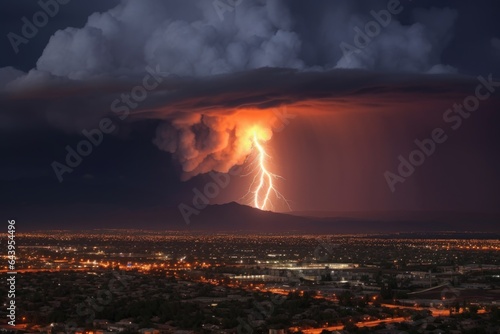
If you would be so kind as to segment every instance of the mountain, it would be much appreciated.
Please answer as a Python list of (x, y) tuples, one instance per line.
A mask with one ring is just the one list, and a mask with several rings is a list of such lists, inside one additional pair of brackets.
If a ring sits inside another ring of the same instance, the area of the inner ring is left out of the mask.
[[(220, 205), (210, 205), (190, 216), (188, 224), (177, 207), (153, 207), (145, 209), (121, 209), (109, 210), (108, 206), (99, 217), (95, 217), (95, 212), (99, 212), (98, 207), (74, 206), (59, 210), (56, 215), (47, 215), (42, 212), (31, 211), (32, 215), (16, 217), (20, 222), (16, 225), (22, 230), (55, 229), (129, 228), (138, 229), (215, 232), (289, 233), (324, 233), (347, 234), (430, 232), (447, 231), (464, 232), (466, 231), (500, 233), (499, 215), (420, 212), (372, 213), (306, 213), (279, 213), (259, 210), (251, 207), (232, 202)], [(70, 220), (72, 224), (64, 224)]]
[(389, 212), (367, 213), (331, 213), (319, 216), (312, 213), (298, 215), (294, 212), (288, 213), (276, 213), (268, 211), (263, 211), (250, 207), (238, 204), (234, 202), (222, 205), (213, 205), (208, 207), (197, 216), (192, 218), (192, 228), (203, 230), (235, 231), (277, 232), (322, 233), (387, 233), (451, 231), (460, 232), (500, 232), (500, 215), (492, 215), (468, 213), (438, 212)]

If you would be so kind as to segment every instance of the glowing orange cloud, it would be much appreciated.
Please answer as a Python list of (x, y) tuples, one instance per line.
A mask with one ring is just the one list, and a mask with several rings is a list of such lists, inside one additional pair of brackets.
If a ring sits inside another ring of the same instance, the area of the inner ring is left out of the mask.
[[(216, 115), (200, 114), (188, 114), (158, 128), (155, 143), (161, 148), (174, 154), (182, 166), (183, 172), (182, 178), (186, 180), (196, 175), (214, 171), (226, 173), (233, 167), (239, 165), (245, 165), (249, 170), (247, 174), (254, 176), (248, 192), (244, 197), (244, 201), (259, 209), (266, 210), (274, 209), (274, 201), (279, 200), (289, 206), (284, 197), (277, 189), (277, 185), (275, 181), (279, 176), (271, 172), (268, 166), (269, 155), (264, 144), (272, 138), (273, 132), (282, 129), (286, 124), (280, 117), (276, 108), (272, 109), (241, 108), (230, 113)], [(249, 196), (252, 200), (248, 201)]]

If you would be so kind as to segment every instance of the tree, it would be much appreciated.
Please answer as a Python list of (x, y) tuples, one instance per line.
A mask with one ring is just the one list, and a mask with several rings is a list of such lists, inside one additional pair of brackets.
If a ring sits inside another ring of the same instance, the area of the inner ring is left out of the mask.
[(470, 305), (469, 307), (469, 311), (471, 314), (472, 315), (477, 315), (479, 310), (479, 307), (476, 305)]
[(344, 330), (350, 332), (350, 333), (354, 333), (358, 331), (359, 329), (359, 327), (355, 325), (355, 324), (350, 321), (344, 326)]

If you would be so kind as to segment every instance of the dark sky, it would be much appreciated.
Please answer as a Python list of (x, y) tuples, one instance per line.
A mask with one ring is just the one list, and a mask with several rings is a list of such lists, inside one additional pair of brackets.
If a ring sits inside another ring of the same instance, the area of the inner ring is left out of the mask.
[[(343, 54), (341, 44), (355, 45), (357, 28), (375, 20), (370, 11), (386, 10), (390, 1), (269, 1), (245, 0), (219, 14), (211, 1), (74, 1), (59, 6), (54, 16), (14, 52), (12, 34), (22, 36), (23, 17), (33, 23), (33, 15), (42, 10), (37, 1), (1, 1), (0, 8), (1, 55), (0, 60), (0, 177), (1, 187), (0, 210), (6, 216), (20, 217), (37, 227), (37, 221), (65, 223), (74, 228), (71, 222), (82, 215), (91, 220), (112, 217), (114, 211), (158, 209), (191, 202), (194, 188), (202, 189), (211, 180), (208, 171), (225, 171), (252, 158), (243, 130), (255, 124), (274, 133), (267, 144), (272, 156), (270, 166), (285, 179), (277, 183), (295, 211), (380, 211), (409, 210), (497, 212), (500, 201), (500, 171), (499, 94), (494, 92), (455, 130), (442, 118), (448, 108), (474, 94), (478, 76), (500, 78), (500, 22), (496, 16), (500, 8), (497, 1), (402, 1), (390, 21), (359, 53)], [(434, 128), (443, 128), (448, 138), (404, 183), (397, 183), (395, 193), (389, 188), (383, 172), (397, 172), (399, 155), (407, 157), (415, 147), (414, 140), (429, 138)], [(51, 164), (55, 161), (64, 163), (68, 145), (74, 149), (83, 138), (82, 130), (96, 129), (104, 118), (112, 121), (115, 128), (76, 168), (59, 182)], [(112, 102), (143, 84), (148, 69), (159, 69), (160, 84), (123, 119), (112, 109)], [(252, 204), (245, 195), (252, 178), (236, 176), (211, 203), (237, 202)], [(276, 112), (293, 115), (278, 131), (274, 123)]]

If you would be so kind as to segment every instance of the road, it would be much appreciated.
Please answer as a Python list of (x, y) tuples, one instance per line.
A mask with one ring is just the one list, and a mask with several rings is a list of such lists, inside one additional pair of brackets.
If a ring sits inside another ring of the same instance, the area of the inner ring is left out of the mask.
[(16, 272), (18, 274), (27, 273), (48, 272), (78, 271), (95, 271), (99, 269), (100, 268), (58, 268), (60, 269), (54, 268), (34, 268), (32, 269), (18, 269), (13, 271), (11, 270), (0, 270), (0, 273)]
[[(388, 304), (381, 304), (381, 306), (389, 308), (393, 308), (408, 309), (419, 311), (423, 310), (427, 310), (431, 312), (433, 317), (446, 317), (450, 316), (450, 310), (448, 309), (440, 309), (428, 307), (421, 307), (407, 306)], [(478, 310), (478, 314), (483, 314), (487, 312), (485, 311), (487, 310), (482, 309)], [(461, 308), (459, 313), (463, 313), (464, 310)]]
[[(416, 310), (418, 311), (422, 310), (426, 310), (431, 311), (434, 317), (446, 317), (450, 316), (450, 311), (447, 309), (441, 309), (421, 307), (404, 306), (398, 305), (386, 304), (382, 304), (381, 307), (395, 308)], [(397, 317), (395, 318), (391, 318), (380, 320), (359, 322), (355, 324), (358, 327), (372, 327), (377, 326), (383, 324), (396, 323), (400, 323), (410, 319), (402, 317)], [(337, 325), (339, 326), (334, 326), (322, 328), (307, 329), (301, 330), (305, 333), (310, 334), (317, 334), (321, 333), (325, 329), (329, 331), (340, 330), (344, 329), (344, 325)], [(477, 312), (481, 314), (486, 313), (486, 311), (482, 309)], [(463, 310), (460, 311), (463, 312)]]
[(428, 307), (423, 307), (407, 306), (388, 304), (381, 304), (382, 307), (392, 308), (407, 309), (418, 311), (426, 310), (431, 312), (432, 316), (436, 317), (440, 316), (442, 317), (446, 316), (450, 316), (450, 312), (449, 309), (440, 309)]
[(16, 326), (6, 325), (0, 325), (0, 327), (3, 331), (3, 329), (13, 331), (21, 330), (25, 330), (27, 326), (27, 324), (17, 324)]
[[(362, 327), (374, 327), (383, 324), (395, 323), (399, 323), (409, 319), (402, 317), (398, 317), (396, 318), (391, 318), (380, 320), (367, 321), (355, 323), (356, 326), (361, 328)], [(322, 328), (306, 329), (302, 330), (303, 333), (310, 334), (318, 334), (322, 332), (324, 330), (332, 331), (337, 330), (343, 330), (345, 326), (341, 325), (337, 325), (339, 326), (334, 326)]]

